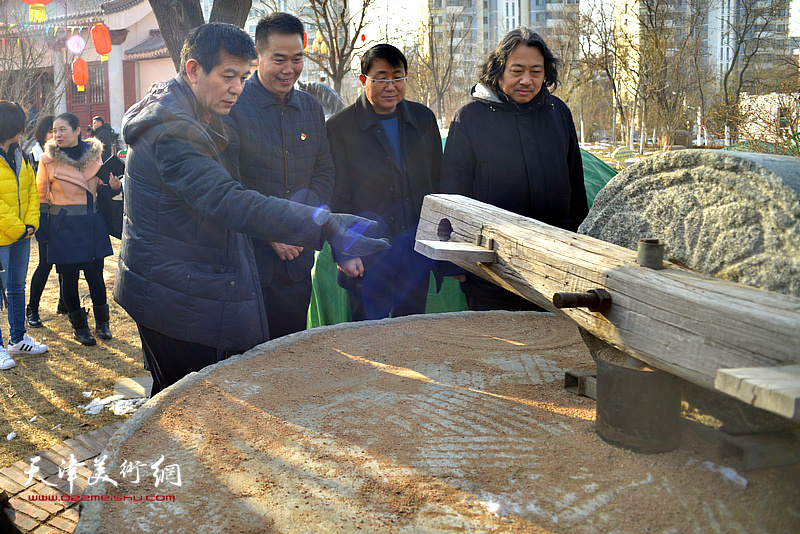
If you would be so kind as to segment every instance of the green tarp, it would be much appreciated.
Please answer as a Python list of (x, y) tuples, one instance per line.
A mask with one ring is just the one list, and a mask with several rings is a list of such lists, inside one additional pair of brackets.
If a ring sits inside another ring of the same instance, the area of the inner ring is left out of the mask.
[[(313, 291), (308, 316), (308, 328), (347, 322), (350, 318), (345, 291), (339, 287), (336, 281), (337, 269), (332, 257), (330, 248), (327, 243), (322, 251), (317, 252), (315, 265), (312, 272)], [(426, 309), (426, 313), (435, 313), (467, 310), (466, 302), (458, 282), (450, 278), (445, 278), (441, 291), (437, 294), (432, 274)], [(596, 195), (617, 172), (601, 160), (585, 150), (581, 149), (587, 198), (590, 208)]]

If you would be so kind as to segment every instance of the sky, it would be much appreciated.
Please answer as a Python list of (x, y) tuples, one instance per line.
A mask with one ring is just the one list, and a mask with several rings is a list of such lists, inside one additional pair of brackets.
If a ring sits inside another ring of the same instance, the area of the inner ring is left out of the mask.
[(413, 39), (413, 34), (418, 27), (422, 12), (428, 0), (405, 0), (401, 3), (394, 0), (377, 0), (373, 13), (372, 22), (368, 29), (370, 35), (366, 35), (368, 40), (373, 39), (383, 41), (387, 40), (394, 45), (399, 41), (404, 42)]

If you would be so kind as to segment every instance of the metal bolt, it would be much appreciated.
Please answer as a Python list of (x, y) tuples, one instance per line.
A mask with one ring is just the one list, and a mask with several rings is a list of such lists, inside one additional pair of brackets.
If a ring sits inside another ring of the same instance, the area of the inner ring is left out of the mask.
[(552, 300), (554, 306), (558, 309), (583, 307), (588, 308), (590, 311), (603, 313), (609, 309), (611, 304), (611, 296), (605, 289), (591, 289), (584, 293), (554, 293)]
[(639, 240), (637, 254), (637, 263), (644, 267), (657, 270), (663, 269), (663, 258), (665, 245), (655, 238), (647, 238)]

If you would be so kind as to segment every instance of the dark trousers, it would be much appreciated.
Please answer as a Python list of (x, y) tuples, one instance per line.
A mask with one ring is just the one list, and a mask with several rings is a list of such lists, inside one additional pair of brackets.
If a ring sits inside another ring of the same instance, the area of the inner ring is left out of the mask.
[(268, 321), (270, 339), (273, 339), (305, 330), (307, 326), (307, 319), (312, 290), (312, 283), (310, 274), (300, 281), (293, 281), (283, 265), (277, 265), (269, 286), (262, 286), (262, 290)]
[(105, 285), (103, 277), (103, 273), (104, 259), (99, 259), (89, 263), (57, 265), (57, 270), (60, 276), (61, 282), (61, 295), (68, 312), (72, 313), (78, 310), (81, 306), (78, 285), (81, 269), (88, 285), (93, 305), (98, 306), (107, 304), (107, 298)]
[(418, 267), (426, 264), (424, 260), (420, 262), (414, 257), (417, 253), (403, 245), (394, 247), (365, 266), (364, 276), (356, 278), (348, 277), (340, 271), (337, 280), (340, 286), (346, 289), (352, 321), (371, 320), (425, 313), (430, 276), (430, 269)]
[(142, 345), (145, 361), (153, 379), (151, 397), (178, 381), (185, 376), (237, 354), (241, 354), (247, 350), (222, 350), (204, 345), (175, 339), (151, 329), (137, 325)]
[(30, 285), (29, 305), (31, 309), (38, 310), (40, 302), (41, 296), (43, 292), (50, 274), (53, 264), (48, 262), (47, 255), (47, 241), (43, 242), (38, 242), (39, 262), (31, 278)]

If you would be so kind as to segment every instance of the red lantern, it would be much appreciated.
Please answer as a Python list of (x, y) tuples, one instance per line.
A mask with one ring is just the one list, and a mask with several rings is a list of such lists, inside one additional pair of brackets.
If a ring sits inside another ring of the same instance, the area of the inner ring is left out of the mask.
[(365, 38), (365, 34), (363, 34), (362, 33), (361, 38), (362, 43), (365, 42), (366, 36)]
[(45, 5), (50, 3), (53, 0), (22, 0), (25, 4), (29, 5), (29, 22), (46, 22), (46, 14)]
[(91, 30), (91, 34), (95, 50), (101, 57), (101, 62), (107, 60), (112, 48), (110, 36), (108, 28), (103, 23), (98, 23), (93, 26)]
[(88, 82), (88, 64), (83, 58), (76, 58), (72, 64), (72, 76), (74, 84), (76, 85), (79, 92), (83, 92)]
[(304, 31), (303, 34), (303, 51), (306, 52), (308, 51), (308, 36), (306, 31)]

